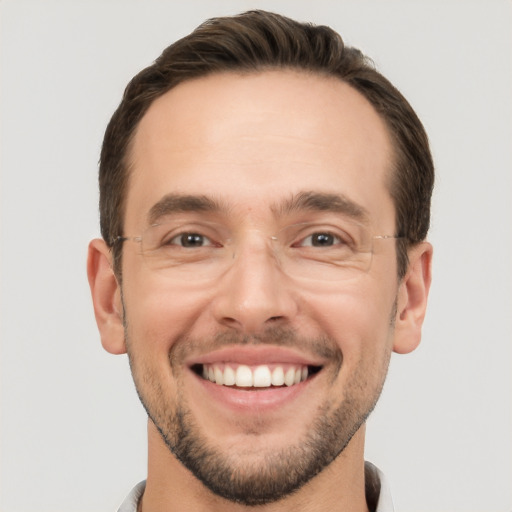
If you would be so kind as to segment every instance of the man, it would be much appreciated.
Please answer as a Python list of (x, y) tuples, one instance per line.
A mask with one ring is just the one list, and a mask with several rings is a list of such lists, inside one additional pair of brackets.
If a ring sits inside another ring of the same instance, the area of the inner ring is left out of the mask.
[(340, 37), (329, 28), (304, 25), (275, 14), (255, 11), (233, 17), (210, 20), (163, 52), (157, 61), (132, 79), (105, 135), (100, 164), (100, 200), (102, 239), (90, 242), (88, 274), (103, 347), (111, 353), (127, 353), (137, 390), (148, 415), (148, 479), (133, 490), (120, 511), (164, 511), (319, 510), (393, 510), (380, 472), (363, 459), (365, 423), (381, 392), (392, 350), (406, 354), (419, 344), (430, 281), (431, 246), (426, 241), (434, 170), (425, 131), (408, 103), (359, 51), (344, 46)]

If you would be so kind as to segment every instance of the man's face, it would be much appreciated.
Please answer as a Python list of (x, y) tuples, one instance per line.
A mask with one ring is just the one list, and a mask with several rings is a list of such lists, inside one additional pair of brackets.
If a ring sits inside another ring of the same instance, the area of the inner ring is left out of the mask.
[[(275, 237), (289, 226), (310, 223), (321, 227), (352, 220), (374, 235), (393, 235), (395, 227), (394, 207), (386, 185), (393, 154), (385, 125), (363, 96), (336, 79), (289, 71), (274, 71), (247, 75), (221, 74), (183, 83), (155, 101), (140, 122), (130, 154), (131, 170), (126, 206), (125, 235), (143, 234), (150, 224), (180, 220), (195, 237), (176, 236), (172, 243), (188, 254), (208, 246), (212, 253), (229, 241), (233, 248), (220, 273), (188, 259), (185, 272), (179, 265), (165, 269), (141, 253), (140, 244), (128, 240), (123, 246), (122, 293), (127, 348), (137, 389), (151, 419), (174, 454), (209, 488), (226, 498), (252, 504), (275, 500), (299, 487), (332, 462), (350, 441), (376, 403), (384, 380), (393, 343), (397, 292), (396, 254), (393, 240), (375, 241), (370, 268), (339, 277), (326, 264), (314, 270), (322, 279), (291, 273), (274, 250)], [(280, 385), (280, 373), (298, 376), (293, 385)], [(209, 373), (230, 385), (222, 385), (203, 377)], [(262, 387), (250, 386), (253, 376)], [(239, 381), (231, 386), (232, 372)], [(278, 385), (268, 384), (269, 374)]]

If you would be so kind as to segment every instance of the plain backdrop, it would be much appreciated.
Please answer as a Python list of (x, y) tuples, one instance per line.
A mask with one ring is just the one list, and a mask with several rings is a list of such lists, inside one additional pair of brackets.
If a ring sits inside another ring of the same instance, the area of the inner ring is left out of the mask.
[(512, 233), (512, 59), (511, 2), (495, 0), (393, 1), (255, 1), (49, 1), (0, 1), (1, 215), (1, 367), (1, 435), (0, 512), (114, 511), (130, 488), (146, 475), (146, 418), (134, 391), (125, 356), (111, 356), (102, 350), (95, 324), (85, 272), (88, 239), (98, 236), (97, 191), (97, 164), (103, 132), (129, 78), (157, 57), (163, 48), (210, 16), (230, 14), (258, 6), (303, 20), (332, 25), (350, 45), (359, 46), (410, 100), (428, 130), (438, 171), (430, 239), (435, 246), (434, 279), (422, 343), (416, 353), (393, 357), (382, 399), (368, 424), (366, 457), (388, 474), (397, 512), (487, 512), (512, 510), (511, 489)]

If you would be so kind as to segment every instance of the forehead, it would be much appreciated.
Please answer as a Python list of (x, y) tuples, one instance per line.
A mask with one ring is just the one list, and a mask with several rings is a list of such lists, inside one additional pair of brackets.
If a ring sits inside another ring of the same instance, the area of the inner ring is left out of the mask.
[(384, 122), (365, 98), (341, 80), (316, 74), (286, 70), (243, 74), (228, 73), (216, 74), (182, 83), (153, 102), (137, 128), (129, 156), (130, 170), (125, 223), (126, 229), (142, 228), (150, 209), (167, 194), (208, 196), (244, 215), (262, 216), (281, 201), (304, 192), (317, 192), (342, 195), (369, 212), (371, 216), (383, 221), (394, 220), (393, 206), (386, 185), (392, 158), (390, 139)]

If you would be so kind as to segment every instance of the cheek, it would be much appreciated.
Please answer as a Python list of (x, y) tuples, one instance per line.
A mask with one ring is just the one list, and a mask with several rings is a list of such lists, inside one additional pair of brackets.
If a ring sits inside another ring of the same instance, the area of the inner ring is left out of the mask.
[(178, 339), (186, 334), (190, 334), (192, 327), (198, 325), (207, 300), (204, 291), (162, 282), (157, 276), (142, 275), (138, 278), (133, 278), (123, 283), (123, 298), (129, 338), (132, 345), (136, 350), (152, 353), (157, 358), (163, 353), (167, 354), (172, 346)]
[(318, 294), (305, 300), (309, 309), (309, 316), (314, 319), (319, 329), (337, 343), (343, 355), (345, 364), (357, 364), (362, 360), (371, 359), (378, 365), (381, 357), (385, 355), (392, 344), (392, 335), (391, 318), (395, 297), (393, 293), (378, 294), (375, 289), (360, 283), (352, 285), (345, 283), (342, 290), (324, 294)]

